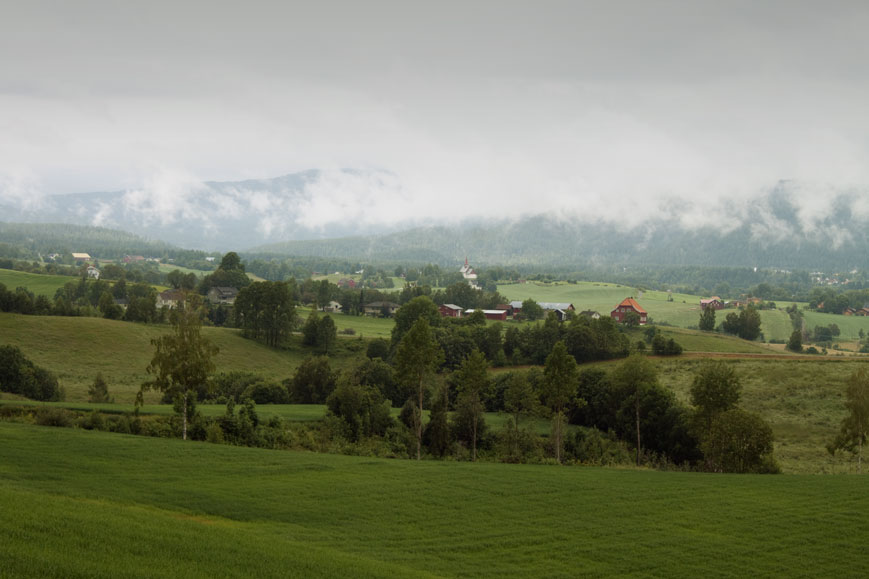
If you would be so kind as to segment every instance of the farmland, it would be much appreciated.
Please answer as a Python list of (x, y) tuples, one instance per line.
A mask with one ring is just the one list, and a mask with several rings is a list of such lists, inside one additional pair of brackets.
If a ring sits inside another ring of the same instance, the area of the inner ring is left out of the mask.
[(0, 423), (0, 504), (6, 520), (18, 523), (0, 527), (0, 559), (10, 576), (406, 576), (572, 576), (584, 575), (737, 576), (749, 569), (756, 575), (865, 576), (869, 571), (863, 540), (869, 533), (869, 498), (863, 477), (765, 476), (712, 475), (615, 469), (404, 461), (264, 450), (14, 424)]
[[(697, 327), (700, 313), (699, 301), (701, 296), (655, 291), (644, 291), (624, 285), (592, 282), (563, 283), (550, 283), (530, 282), (522, 284), (507, 284), (498, 286), (498, 291), (508, 299), (521, 301), (530, 298), (540, 302), (568, 302), (573, 304), (577, 311), (592, 310), (606, 316), (624, 298), (633, 296), (649, 314), (653, 323), (664, 324), (685, 328)], [(860, 328), (869, 335), (869, 317), (853, 317), (805, 311), (805, 320), (809, 329), (819, 325), (837, 324), (842, 331), (841, 340), (857, 340)], [(786, 342), (793, 330), (789, 316), (782, 310), (762, 310), (761, 315), (763, 336), (766, 341)], [(734, 310), (720, 310), (717, 314), (717, 323), (721, 322), (726, 314)], [(778, 304), (783, 307), (791, 304)], [(797, 304), (801, 307), (807, 304)]]
[(52, 300), (57, 290), (64, 286), (68, 282), (77, 280), (77, 278), (69, 276), (38, 274), (29, 273), (6, 269), (0, 269), (0, 283), (4, 284), (8, 290), (13, 291), (18, 287), (25, 287), (35, 295), (44, 295)]

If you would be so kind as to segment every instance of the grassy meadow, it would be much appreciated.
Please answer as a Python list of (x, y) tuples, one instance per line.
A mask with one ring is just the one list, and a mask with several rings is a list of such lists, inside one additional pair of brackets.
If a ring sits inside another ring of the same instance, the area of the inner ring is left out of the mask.
[(869, 496), (866, 477), (765, 476), (721, 475), (617, 469), (397, 460), (264, 450), (0, 422), (0, 505), (6, 524), (0, 526), (0, 555), (4, 576), (136, 577), (296, 577), (613, 576), (724, 577), (745, 575), (862, 577), (869, 573), (864, 541), (869, 534)]
[(57, 275), (37, 274), (29, 273), (6, 269), (0, 269), (0, 283), (4, 284), (9, 291), (13, 291), (18, 287), (25, 287), (35, 295), (44, 295), (53, 300), (56, 291), (71, 281), (78, 281), (77, 277)]

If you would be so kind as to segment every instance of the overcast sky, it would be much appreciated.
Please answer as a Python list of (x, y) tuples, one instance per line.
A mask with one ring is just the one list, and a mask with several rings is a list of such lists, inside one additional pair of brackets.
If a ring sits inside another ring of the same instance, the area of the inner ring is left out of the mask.
[(787, 178), (804, 183), (804, 200), (823, 207), (822, 190), (869, 185), (869, 2), (658, 2), (362, 1), (328, 2), (166, 2), (0, 1), (0, 199), (26, 201), (54, 193), (147, 188), (158, 182), (165, 192), (194, 181), (263, 178), (309, 169), (357, 168), (383, 172), (377, 179), (346, 184), (335, 174), (317, 188), (319, 208), (307, 216), (313, 222), (343, 208), (367, 212), (369, 219), (399, 220), (414, 212), (440, 217), (561, 210), (582, 215), (611, 215), (628, 202), (655, 213), (689, 201), (698, 216), (715, 198), (747, 199)]

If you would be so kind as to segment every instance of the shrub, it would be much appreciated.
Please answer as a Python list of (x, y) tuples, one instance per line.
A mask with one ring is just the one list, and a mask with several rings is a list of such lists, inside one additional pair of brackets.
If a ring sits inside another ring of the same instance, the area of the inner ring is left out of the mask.
[(43, 426), (68, 427), (72, 425), (74, 414), (66, 410), (59, 408), (45, 407), (41, 407), (36, 410), (34, 417), (36, 424)]

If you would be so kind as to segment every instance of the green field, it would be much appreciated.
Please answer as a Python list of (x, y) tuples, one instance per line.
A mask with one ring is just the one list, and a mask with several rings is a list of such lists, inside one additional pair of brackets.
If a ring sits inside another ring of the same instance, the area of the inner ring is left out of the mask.
[[(588, 282), (569, 283), (563, 282), (552, 283), (528, 282), (529, 283), (498, 285), (498, 291), (510, 300), (524, 300), (530, 298), (540, 302), (568, 302), (573, 304), (577, 312), (588, 310), (598, 311), (602, 315), (608, 315), (620, 301), (627, 297), (638, 297), (641, 291), (636, 288), (615, 284)], [(642, 296), (637, 300), (648, 313), (654, 323), (662, 323), (685, 328), (697, 327), (701, 310), (699, 304), (700, 296), (654, 291), (642, 291)], [(837, 324), (841, 330), (840, 340), (857, 340), (860, 328), (869, 335), (869, 317), (850, 317), (805, 311), (804, 315), (809, 329), (817, 325)], [(767, 341), (787, 342), (793, 330), (789, 315), (782, 309), (761, 311), (763, 337)], [(725, 309), (717, 312), (716, 321), (719, 325), (728, 313), (736, 311)], [(791, 303), (780, 303), (783, 309)]]
[(0, 531), (0, 555), (4, 576), (103, 577), (416, 577), (647, 576), (694, 577), (779, 576), (863, 577), (869, 572), (864, 543), (869, 533), (869, 497), (864, 477), (768, 476), (693, 474), (614, 469), (394, 460), (255, 449), (0, 422), (0, 509), (5, 515)]
[(0, 283), (4, 284), (9, 291), (13, 291), (18, 287), (25, 287), (35, 295), (44, 295), (53, 300), (56, 291), (71, 281), (76, 282), (79, 278), (68, 276), (38, 274), (28, 273), (5, 269), (0, 269)]
[[(364, 316), (346, 315), (342, 313), (333, 314), (329, 313), (328, 315), (333, 319), (340, 336), (343, 330), (350, 328), (354, 330), (353, 336), (365, 338), (390, 338), (392, 329), (394, 325), (393, 320), (388, 318), (377, 318), (369, 316)], [(310, 314), (312, 308), (302, 307), (296, 307), (296, 313), (302, 324)], [(319, 311), (321, 317), (327, 314)]]
[(697, 326), (700, 314), (699, 297), (683, 294), (654, 291), (642, 291), (642, 296), (637, 288), (615, 284), (594, 282), (558, 283), (529, 282), (522, 284), (498, 285), (498, 291), (508, 299), (522, 301), (530, 298), (540, 302), (568, 302), (573, 304), (577, 312), (591, 310), (607, 315), (625, 298), (634, 296), (655, 322), (664, 323), (682, 327)]
[[(96, 318), (34, 316), (0, 313), (0, 344), (18, 345), (31, 360), (56, 374), (70, 401), (87, 401), (87, 388), (99, 371), (108, 383), (110, 393), (118, 403), (132, 403), (141, 383), (149, 378), (145, 371), (154, 351), (150, 340), (172, 331), (169, 325), (149, 325)], [(208, 327), (202, 329), (202, 334), (212, 340), (221, 350), (216, 358), (217, 373), (235, 370), (255, 372), (268, 379), (281, 380), (290, 377), (301, 362), (314, 352), (300, 346), (285, 350), (273, 349), (242, 337), (238, 330)], [(348, 358), (343, 349), (333, 361), (333, 365), (340, 367)], [(146, 401), (158, 402), (159, 394), (151, 392), (147, 396)], [(351, 343), (356, 338), (346, 338), (341, 343)]]

